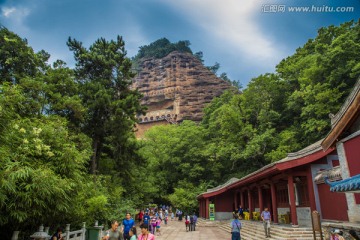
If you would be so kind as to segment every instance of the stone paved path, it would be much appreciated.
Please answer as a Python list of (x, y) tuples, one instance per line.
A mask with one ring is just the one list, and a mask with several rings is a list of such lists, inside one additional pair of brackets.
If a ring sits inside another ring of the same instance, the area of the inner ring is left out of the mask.
[(161, 229), (161, 235), (159, 236), (156, 235), (156, 240), (231, 240), (231, 235), (227, 232), (217, 227), (201, 226), (197, 227), (195, 231), (190, 232), (186, 232), (184, 221), (180, 222), (181, 221), (169, 221), (167, 225), (162, 222)]

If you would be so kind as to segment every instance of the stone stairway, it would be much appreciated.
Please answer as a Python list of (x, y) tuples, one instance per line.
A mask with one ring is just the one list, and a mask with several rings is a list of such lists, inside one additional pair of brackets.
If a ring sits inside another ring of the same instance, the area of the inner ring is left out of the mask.
[[(264, 234), (264, 230), (262, 222), (254, 221), (242, 221), (241, 240), (258, 240), (262, 239), (279, 240), (314, 240), (313, 233), (311, 228), (302, 227), (294, 228), (288, 225), (282, 225), (272, 224), (271, 229), (271, 238), (265, 238)], [(202, 227), (211, 226), (216, 226), (225, 231), (230, 233), (231, 229), (230, 225), (230, 221), (213, 221), (211, 222), (207, 220), (201, 219), (197, 224)], [(318, 233), (316, 239), (320, 239), (320, 235)]]

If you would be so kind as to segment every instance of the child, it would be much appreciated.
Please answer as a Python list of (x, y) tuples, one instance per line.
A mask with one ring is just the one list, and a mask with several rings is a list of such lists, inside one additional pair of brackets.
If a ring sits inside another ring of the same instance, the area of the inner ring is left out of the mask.
[(174, 212), (171, 212), (171, 220), (174, 220)]
[(129, 236), (131, 237), (130, 240), (136, 240), (137, 236), (136, 235), (136, 227), (132, 227), (129, 232)]
[(185, 215), (185, 223), (186, 231), (187, 233), (189, 228), (190, 230), (189, 226), (190, 228), (190, 219), (189, 215)]
[(158, 218), (156, 222), (156, 231), (158, 234), (159, 237), (161, 234), (160, 230), (160, 226), (162, 221), (161, 218)]
[(155, 234), (155, 230), (157, 225), (157, 220), (155, 216), (154, 215), (151, 219), (151, 233), (154, 234)]
[(165, 221), (165, 225), (167, 225), (168, 217), (169, 216), (165, 216), (164, 223)]

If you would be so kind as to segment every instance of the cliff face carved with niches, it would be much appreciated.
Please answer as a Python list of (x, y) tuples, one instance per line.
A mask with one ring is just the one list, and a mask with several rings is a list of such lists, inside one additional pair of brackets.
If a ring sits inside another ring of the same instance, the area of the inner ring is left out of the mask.
[(227, 89), (231, 87), (229, 83), (219, 78), (205, 67), (197, 58), (188, 53), (173, 52), (161, 59), (151, 58), (146, 58), (141, 60), (139, 64), (139, 71), (137, 75), (133, 80), (132, 87), (138, 89), (144, 96), (142, 99), (142, 104), (148, 107), (146, 114), (137, 116), (139, 123), (137, 127), (140, 132), (143, 124), (148, 125), (155, 122), (176, 123), (186, 120), (201, 121), (203, 114), (202, 109), (215, 97), (219, 96)]

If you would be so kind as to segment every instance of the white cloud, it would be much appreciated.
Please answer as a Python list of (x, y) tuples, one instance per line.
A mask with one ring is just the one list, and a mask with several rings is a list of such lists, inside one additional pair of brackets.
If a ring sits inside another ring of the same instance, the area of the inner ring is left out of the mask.
[(16, 8), (12, 7), (12, 8), (3, 7), (5, 8), (2, 8), (2, 15), (7, 18), (11, 16), (12, 14), (16, 12)]
[(1, 9), (2, 15), (6, 18), (11, 18), (17, 21), (22, 21), (25, 17), (29, 15), (30, 11), (28, 8), (24, 8), (6, 7), (2, 7)]
[(4, 22), (9, 29), (16, 29), (18, 33), (22, 33), (26, 31), (27, 29), (24, 23), (25, 18), (30, 14), (30, 9), (23, 7), (2, 7), (1, 10), (1, 16), (0, 16), (4, 21)]
[(255, 15), (261, 11), (261, 6), (258, 2), (254, 1), (224, 0), (225, 1), (213, 0), (158, 0), (165, 4), (169, 4), (177, 10), (191, 19), (191, 21), (201, 27), (209, 36), (214, 37), (213, 42), (219, 42), (231, 51), (235, 51), (239, 54), (243, 54), (243, 57), (252, 60), (269, 63), (274, 61), (274, 57), (279, 56), (279, 51), (271, 40), (261, 32), (260, 28), (254, 19)]

